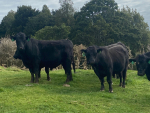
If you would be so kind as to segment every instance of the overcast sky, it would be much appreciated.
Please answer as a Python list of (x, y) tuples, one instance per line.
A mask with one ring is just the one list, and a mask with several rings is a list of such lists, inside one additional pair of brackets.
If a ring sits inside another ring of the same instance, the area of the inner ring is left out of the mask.
[[(59, 0), (0, 0), (0, 23), (3, 18), (3, 17), (7, 15), (7, 14), (10, 10), (17, 11), (17, 6), (25, 5), (29, 5), (33, 7), (31, 8), (35, 8), (41, 10), (43, 5), (46, 4), (49, 8), (50, 10), (54, 9), (58, 9), (60, 7), (59, 2)], [(150, 27), (150, 0), (116, 0), (114, 1), (118, 4), (119, 8), (122, 8), (124, 6), (129, 6), (130, 8), (137, 9), (137, 13), (138, 11), (144, 18), (146, 23), (148, 23)], [(91, 0), (72, 0), (74, 4), (74, 8), (78, 10), (87, 2)]]

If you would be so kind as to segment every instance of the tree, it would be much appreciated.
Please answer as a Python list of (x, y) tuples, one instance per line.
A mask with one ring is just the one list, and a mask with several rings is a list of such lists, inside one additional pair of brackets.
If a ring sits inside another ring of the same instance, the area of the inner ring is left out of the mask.
[(41, 13), (33, 17), (30, 17), (25, 27), (24, 32), (28, 35), (33, 35), (39, 30), (45, 27), (46, 26), (53, 26), (54, 24), (53, 17), (50, 12), (50, 11), (46, 5), (44, 5), (42, 11), (40, 12)]
[(12, 22), (13, 24), (15, 12), (11, 10), (11, 11), (8, 12), (7, 16), (4, 17), (0, 25), (0, 37), (4, 37), (5, 35), (9, 35), (10, 33), (10, 29), (12, 26)]
[(28, 19), (32, 17), (37, 15), (38, 13), (39, 15), (39, 11), (35, 9), (31, 9), (33, 8), (30, 6), (26, 6), (22, 5), (24, 6), (19, 6), (16, 13), (15, 14), (15, 20), (14, 21), (11, 29), (13, 33), (22, 32), (23, 32), (27, 22), (28, 22)]
[(68, 26), (70, 26), (74, 25), (74, 16), (73, 18), (74, 13), (73, 2), (70, 0), (60, 0), (60, 4), (61, 6), (59, 10), (56, 10), (54, 17), (55, 17), (55, 25), (59, 26), (63, 23), (64, 23)]
[(65, 25), (66, 24), (62, 24), (62, 25), (58, 27), (56, 26), (51, 27), (53, 26), (46, 26), (35, 33), (35, 34), (34, 38), (42, 40), (54, 40), (67, 39), (70, 32), (70, 27)]
[(112, 33), (111, 35), (112, 29), (110, 22), (111, 18), (113, 17), (115, 13), (118, 8), (117, 3), (114, 2), (114, 0), (92, 0), (86, 4), (82, 7), (80, 12), (75, 13), (74, 18), (75, 16), (75, 26), (72, 28), (70, 36), (70, 40), (71, 38), (75, 44), (80, 44), (81, 42), (81, 41), (77, 40), (79, 36), (81, 40), (82, 39), (82, 44), (86, 44), (86, 46), (98, 44), (96, 45), (105, 45), (109, 44), (114, 43), (114, 39), (112, 37)]
[(116, 41), (122, 41), (123, 43), (131, 48), (132, 52), (133, 55), (137, 55), (135, 54), (140, 51), (142, 53), (148, 50), (146, 49), (148, 45), (149, 39), (150, 38), (148, 34), (150, 33), (149, 28), (147, 24), (147, 23), (144, 22), (144, 19), (137, 11), (132, 9), (132, 10), (127, 6), (126, 8), (122, 8), (122, 9), (117, 11), (116, 14), (116, 16), (112, 18), (112, 26), (114, 34), (115, 40)]

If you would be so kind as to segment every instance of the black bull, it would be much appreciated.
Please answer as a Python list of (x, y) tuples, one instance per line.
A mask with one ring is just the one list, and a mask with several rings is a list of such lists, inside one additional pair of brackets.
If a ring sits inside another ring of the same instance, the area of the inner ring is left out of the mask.
[(137, 74), (140, 76), (144, 76), (146, 74), (148, 80), (150, 81), (150, 52), (146, 52), (148, 53), (141, 54), (136, 56), (136, 58), (129, 59), (129, 61), (133, 63), (136, 62), (137, 72), (138, 70)]
[[(45, 67), (45, 70), (47, 74), (47, 80), (50, 80), (49, 73), (49, 68), (51, 69), (55, 68), (59, 65), (62, 64), (63, 67), (67, 76), (66, 83), (74, 79), (72, 79), (71, 66), (71, 62), (73, 65), (74, 70), (75, 72), (75, 67), (73, 55), (73, 43), (69, 40), (62, 39), (64, 40), (51, 41), (39, 40), (38, 40), (27, 37), (25, 34), (20, 32), (14, 36), (10, 36), (12, 40), (16, 40), (17, 48), (17, 49), (14, 56), (15, 59), (21, 59), (26, 67), (30, 69), (29, 70), (31, 74), (31, 81), (33, 84), (34, 80), (37, 84), (39, 81), (40, 72), (41, 68)], [(35, 77), (34, 79), (34, 75), (35, 73)]]
[[(115, 74), (119, 74), (120, 78), (120, 85), (125, 88), (126, 70), (127, 72), (128, 62), (128, 53), (127, 49), (124, 45), (119, 42), (119, 43), (114, 44), (109, 46), (100, 47), (96, 46), (91, 46), (89, 47), (85, 50), (81, 50), (82, 54), (84, 52), (86, 56), (87, 60), (87, 63), (91, 65), (94, 71), (100, 80), (101, 82), (101, 90), (104, 90), (104, 77), (107, 76), (107, 81), (109, 85), (109, 91), (112, 92), (113, 92), (112, 85), (112, 76), (115, 72)], [(122, 81), (122, 76), (123, 78), (123, 84)]]

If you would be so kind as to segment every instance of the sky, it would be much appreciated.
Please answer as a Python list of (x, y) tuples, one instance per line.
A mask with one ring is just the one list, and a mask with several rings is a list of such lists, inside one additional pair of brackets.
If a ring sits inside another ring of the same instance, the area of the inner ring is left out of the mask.
[[(59, 4), (59, 0), (1, 0), (0, 3), (0, 24), (2, 20), (7, 14), (10, 10), (17, 11), (17, 7), (20, 6), (24, 5), (31, 6), (36, 9), (42, 10), (43, 5), (47, 5), (48, 6), (50, 10), (55, 9), (59, 9), (60, 5)], [(118, 4), (119, 8), (122, 8), (124, 5), (124, 7), (128, 6), (130, 8), (135, 10), (136, 9), (140, 14), (141, 15), (144, 17), (144, 21), (150, 26), (150, 0), (116, 0), (114, 1)], [(74, 4), (74, 8), (77, 10), (79, 10), (83, 5), (89, 1), (91, 0), (72, 0)]]

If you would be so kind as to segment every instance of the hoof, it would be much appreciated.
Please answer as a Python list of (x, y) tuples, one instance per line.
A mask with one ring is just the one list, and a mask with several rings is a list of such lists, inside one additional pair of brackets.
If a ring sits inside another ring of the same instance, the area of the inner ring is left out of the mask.
[(50, 77), (48, 80), (47, 78), (47, 81), (51, 81)]
[(65, 83), (67, 83), (71, 81), (73, 81), (73, 79), (67, 79)]
[(125, 85), (122, 85), (123, 88), (125, 88)]
[(100, 91), (104, 91), (104, 90), (103, 86), (100, 90)]
[(30, 83), (34, 83), (34, 81), (30, 81)]
[(110, 90), (112, 91), (108, 91), (111, 93), (113, 93), (113, 90)]
[(36, 81), (34, 82), (38, 84), (39, 82), (40, 81)]

